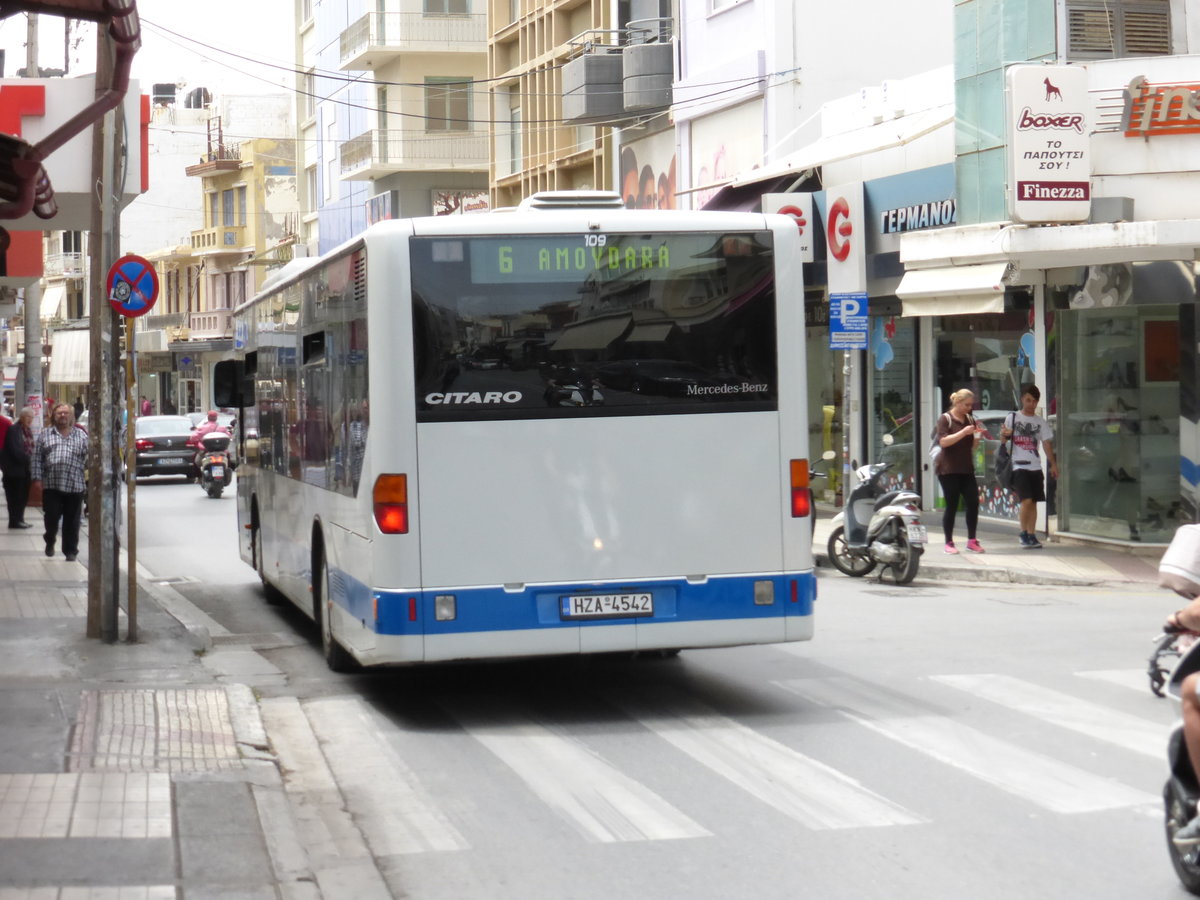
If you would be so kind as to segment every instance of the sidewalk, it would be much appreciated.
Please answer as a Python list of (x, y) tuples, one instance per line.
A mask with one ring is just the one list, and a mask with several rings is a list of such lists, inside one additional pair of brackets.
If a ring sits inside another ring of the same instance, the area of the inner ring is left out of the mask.
[(29, 510), (30, 530), (0, 530), (0, 821), (0, 900), (111, 898), (150, 900), (173, 898), (319, 898), (321, 894), (308, 870), (277, 764), (269, 748), (253, 691), (213, 666), (214, 661), (236, 669), (214, 643), (198, 609), (191, 616), (167, 614), (173, 592), (144, 582), (139, 585), (138, 644), (123, 643), (127, 619), (120, 613), (120, 643), (108, 644), (85, 637), (87, 600), (86, 539), (78, 563), (44, 556), (39, 509)]
[[(1040, 585), (1091, 585), (1124, 583), (1150, 589), (1157, 588), (1157, 566), (1166, 546), (1152, 545), (1137, 548), (1038, 534), (1044, 549), (1028, 550), (1018, 545), (1018, 525), (981, 518), (976, 534), (986, 553), (980, 554), (966, 551), (966, 534), (962, 513), (956, 518), (955, 543), (960, 552), (956, 555), (945, 554), (940, 511), (925, 511), (921, 518), (927, 528), (929, 542), (925, 547), (916, 581), (947, 580)], [(819, 567), (840, 576), (828, 561), (827, 542), (833, 528), (831, 521), (839, 510), (820, 505), (814, 536), (813, 551)]]
[[(197, 899), (312, 900), (345, 896), (348, 883), (357, 899), (388, 896), (361, 834), (345, 817), (334, 787), (328, 811), (313, 806), (315, 793), (285, 783), (268, 742), (254, 686), (282, 683), (283, 675), (240, 636), (229, 632), (167, 586), (139, 580), (138, 644), (107, 644), (86, 637), (87, 545), (77, 563), (43, 556), (39, 510), (30, 510), (31, 530), (0, 530), (0, 900)], [(947, 556), (942, 551), (939, 514), (923, 516), (931, 537), (916, 581), (949, 580), (1061, 585), (1124, 583), (1135, 589), (1154, 589), (1162, 547), (1131, 549), (1050, 541), (1039, 551), (1020, 550), (1015, 530), (998, 523), (981, 524), (979, 536), (988, 553)], [(824, 556), (834, 510), (820, 509), (813, 550), (825, 573), (833, 572)], [(123, 639), (127, 626), (122, 613), (119, 632)]]

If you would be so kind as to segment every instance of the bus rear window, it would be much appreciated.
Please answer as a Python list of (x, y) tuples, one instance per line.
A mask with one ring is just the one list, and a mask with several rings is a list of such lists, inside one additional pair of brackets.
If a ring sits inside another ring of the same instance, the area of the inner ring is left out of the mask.
[(418, 421), (444, 421), (775, 410), (777, 403), (774, 260), (770, 232), (716, 233), (655, 233), (411, 239), (413, 307)]

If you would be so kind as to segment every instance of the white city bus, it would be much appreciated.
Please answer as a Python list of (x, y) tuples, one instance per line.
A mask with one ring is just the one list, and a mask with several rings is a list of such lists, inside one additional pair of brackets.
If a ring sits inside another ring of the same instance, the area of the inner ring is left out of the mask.
[(625, 210), (616, 194), (538, 194), (511, 212), (386, 221), (319, 259), (297, 261), (236, 313), (236, 361), (218, 372), (218, 391), (241, 409), (244, 448), (236, 482), (242, 558), (256, 568), (271, 598), (285, 597), (316, 619), (331, 667), (615, 651), (652, 651), (802, 640), (812, 637), (813, 576), (804, 375), (803, 288), (797, 228), (790, 218), (755, 214)]

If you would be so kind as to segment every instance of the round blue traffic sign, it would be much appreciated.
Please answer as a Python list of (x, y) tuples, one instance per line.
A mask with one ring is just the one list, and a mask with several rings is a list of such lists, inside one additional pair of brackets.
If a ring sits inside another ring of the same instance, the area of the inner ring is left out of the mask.
[(156, 271), (151, 263), (144, 258), (133, 254), (128, 254), (117, 260), (109, 270), (107, 281), (107, 292), (110, 304), (118, 314), (128, 317), (137, 317), (148, 313), (153, 307), (158, 295), (159, 283)]

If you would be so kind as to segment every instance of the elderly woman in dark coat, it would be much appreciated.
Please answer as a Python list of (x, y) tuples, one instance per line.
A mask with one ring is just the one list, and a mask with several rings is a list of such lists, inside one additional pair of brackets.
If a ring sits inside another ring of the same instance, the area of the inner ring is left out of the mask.
[(30, 407), (25, 407), (20, 412), (18, 419), (7, 431), (0, 453), (0, 470), (3, 474), (3, 486), (7, 504), (9, 520), (8, 527), (23, 529), (31, 527), (24, 519), (31, 483), (31, 459), (35, 438), (30, 428), (36, 412)]

